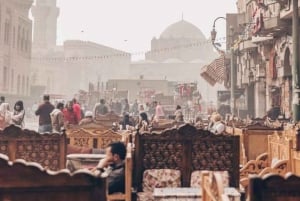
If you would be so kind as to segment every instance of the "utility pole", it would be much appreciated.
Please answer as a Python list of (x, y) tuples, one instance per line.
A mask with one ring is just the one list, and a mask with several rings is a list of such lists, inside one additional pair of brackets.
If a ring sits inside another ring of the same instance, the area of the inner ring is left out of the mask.
[(293, 119), (296, 124), (300, 119), (300, 88), (299, 77), (300, 79), (299, 70), (299, 38), (298, 33), (299, 35), (298, 26), (299, 18), (298, 9), (298, 0), (293, 0), (293, 10), (292, 27), (293, 47), (293, 64), (292, 68), (293, 82)]
[(231, 64), (231, 70), (230, 74), (231, 80), (230, 100), (230, 104), (231, 114), (234, 115), (235, 115), (236, 104), (235, 97), (235, 87), (236, 81), (235, 83), (236, 77), (235, 59), (234, 50), (234, 30), (232, 26), (230, 26), (231, 36), (231, 45), (230, 49), (231, 59), (230, 58)]

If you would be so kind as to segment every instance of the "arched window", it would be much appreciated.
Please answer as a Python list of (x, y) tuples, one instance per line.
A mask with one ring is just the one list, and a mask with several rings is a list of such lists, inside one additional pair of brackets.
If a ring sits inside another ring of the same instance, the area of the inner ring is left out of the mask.
[(22, 92), (20, 93), (25, 94), (25, 76), (23, 74), (22, 79)]
[(276, 79), (277, 77), (277, 70), (276, 65), (278, 58), (278, 57), (274, 49), (272, 49), (270, 53), (269, 68), (269, 75), (271, 79)]
[(20, 75), (18, 75), (17, 80), (17, 94), (20, 94)]
[(11, 73), (11, 90), (13, 93), (14, 89), (14, 71), (12, 68)]
[(29, 85), (30, 87), (29, 82), (29, 76), (27, 76), (26, 83), (26, 95), (29, 95)]
[(284, 76), (290, 76), (292, 75), (291, 62), (291, 58), (290, 49), (288, 48), (286, 48), (284, 56)]
[(5, 90), (5, 92), (8, 88), (8, 68), (5, 66), (4, 65), (3, 72), (3, 90)]

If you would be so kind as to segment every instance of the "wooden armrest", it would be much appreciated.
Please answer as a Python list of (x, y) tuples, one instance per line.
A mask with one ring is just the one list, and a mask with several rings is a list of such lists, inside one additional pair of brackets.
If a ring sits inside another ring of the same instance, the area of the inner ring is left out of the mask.
[(288, 162), (290, 161), (286, 160), (280, 160), (276, 162), (273, 166), (274, 167), (267, 167), (262, 170), (259, 174), (259, 176), (263, 176), (267, 174), (272, 173), (278, 174), (283, 176), (289, 171), (288, 168)]
[(262, 170), (264, 168), (260, 168), (261, 166), (260, 167), (261, 162), (259, 161), (253, 160), (251, 160), (247, 162), (244, 167), (240, 169), (240, 178), (248, 177), (249, 174), (259, 174)]

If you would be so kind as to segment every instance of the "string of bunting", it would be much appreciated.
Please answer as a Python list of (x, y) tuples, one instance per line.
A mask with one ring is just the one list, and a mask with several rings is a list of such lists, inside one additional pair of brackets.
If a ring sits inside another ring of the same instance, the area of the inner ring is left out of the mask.
[[(204, 40), (206, 41), (201, 41), (187, 44), (179, 45), (174, 46), (166, 48), (156, 49), (149, 51), (139, 51), (131, 53), (121, 52), (123, 53), (118, 53), (107, 55), (96, 56), (70, 57), (31, 57), (31, 59), (36, 61), (39, 62), (67, 62), (97, 60), (105, 60), (117, 57), (123, 57), (138, 56), (143, 55), (147, 53), (156, 54), (164, 53), (170, 51), (175, 51), (179, 49), (184, 49), (191, 48), (200, 47), (204, 45), (211, 44), (211, 40)], [(226, 41), (226, 37), (216, 38), (215, 42), (221, 43), (225, 43)]]

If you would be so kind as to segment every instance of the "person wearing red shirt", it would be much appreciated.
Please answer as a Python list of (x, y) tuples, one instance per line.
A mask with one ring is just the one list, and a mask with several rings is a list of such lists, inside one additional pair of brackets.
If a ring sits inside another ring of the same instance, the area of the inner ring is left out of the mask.
[(73, 103), (74, 102), (70, 101), (68, 103), (67, 101), (66, 107), (63, 111), (64, 116), (64, 120), (66, 128), (67, 128), (71, 125), (78, 125), (79, 122), (75, 113), (73, 109)]
[(81, 120), (81, 108), (76, 99), (75, 98), (72, 100), (73, 104), (73, 110), (77, 118), (78, 122)]

